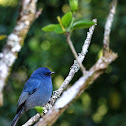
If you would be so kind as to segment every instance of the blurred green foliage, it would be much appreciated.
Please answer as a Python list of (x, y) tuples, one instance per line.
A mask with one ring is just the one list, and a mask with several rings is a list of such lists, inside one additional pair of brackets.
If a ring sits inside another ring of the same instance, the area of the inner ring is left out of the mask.
[[(26, 38), (22, 49), (12, 69), (12, 72), (4, 89), (4, 106), (0, 108), (0, 126), (9, 126), (16, 112), (16, 107), (17, 101), (24, 85), (26, 81), (34, 70), (39, 67), (45, 66), (56, 72), (53, 79), (54, 90), (58, 88), (61, 84), (63, 80), (67, 75), (69, 71), (70, 67), (73, 63), (74, 58), (69, 48), (64, 35), (58, 35), (54, 33), (46, 33), (40, 30), (43, 26), (53, 23), (56, 24), (57, 20), (56, 19), (57, 15), (63, 16), (67, 12), (70, 10), (68, 0), (38, 0), (37, 8), (44, 8), (41, 16), (33, 23)], [(126, 61), (125, 57), (126, 51), (126, 13), (126, 0), (120, 0), (118, 4), (117, 11), (114, 21), (113, 25), (110, 39), (111, 41), (110, 45), (113, 50), (118, 53), (119, 56), (118, 59), (109, 66), (104, 74), (99, 78), (71, 105), (69, 107), (60, 117), (54, 126), (100, 126), (126, 126), (126, 107), (126, 76)], [(93, 18), (97, 18), (98, 24), (96, 27), (90, 47), (85, 59), (84, 64), (88, 70), (96, 61), (101, 54), (103, 38), (104, 27), (107, 15), (108, 15), (111, 0), (79, 0), (79, 4), (78, 17), (83, 17), (83, 19), (92, 20)], [(19, 0), (0, 0), (0, 35), (8, 35), (11, 33), (16, 22), (19, 9)], [(86, 37), (86, 32), (89, 30), (77, 30), (72, 33), (72, 37), (73, 43), (78, 53), (81, 51), (81, 48)], [(17, 126), (21, 125), (32, 116), (37, 112), (33, 109), (24, 114), (20, 120)], [(81, 75), (81, 71), (75, 75), (75, 76), (71, 83), (72, 85)], [(1, 51), (6, 42), (6, 39), (0, 41), (0, 51)]]

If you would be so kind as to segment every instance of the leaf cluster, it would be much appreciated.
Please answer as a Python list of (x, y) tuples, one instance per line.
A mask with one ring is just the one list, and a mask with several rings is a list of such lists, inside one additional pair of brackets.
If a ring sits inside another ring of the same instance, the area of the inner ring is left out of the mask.
[[(60, 16), (57, 17), (58, 23), (59, 24), (50, 24), (42, 28), (43, 31), (48, 32), (54, 32), (58, 34), (62, 34), (67, 32), (71, 32), (75, 30), (80, 29), (88, 28), (93, 25), (95, 24), (95, 22), (88, 20), (80, 19), (76, 19), (76, 11), (74, 10), (77, 10), (78, 1), (76, 0), (72, 0), (68, 1), (70, 2), (71, 11), (68, 12), (61, 17), (63, 18), (58, 17)], [(74, 5), (75, 3), (75, 7)]]

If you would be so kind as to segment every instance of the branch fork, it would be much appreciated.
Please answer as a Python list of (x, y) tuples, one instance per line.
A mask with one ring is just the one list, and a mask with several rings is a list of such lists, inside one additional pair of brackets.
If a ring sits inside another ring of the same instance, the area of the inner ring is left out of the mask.
[[(117, 58), (117, 54), (113, 52), (109, 49), (109, 40), (111, 28), (115, 12), (116, 8), (117, 0), (113, 0), (111, 6), (112, 6), (105, 25), (104, 37), (103, 42), (103, 56), (87, 71), (86, 71), (85, 75), (81, 77), (69, 88), (65, 91), (64, 91), (74, 76), (75, 73), (78, 72), (80, 66), (80, 68), (83, 73), (83, 67), (82, 69), (81, 65), (78, 67), (78, 66), (84, 59), (88, 49), (93, 33), (95, 26), (95, 25), (90, 28), (88, 34), (87, 32), (87, 37), (84, 44), (82, 48), (82, 52), (78, 56), (75, 50), (73, 44), (71, 47), (72, 40), (71, 42), (70, 35), (68, 34), (66, 35), (68, 43), (69, 44), (72, 51), (76, 60), (72, 66), (68, 75), (61, 86), (57, 91), (59, 91), (58, 94), (58, 96), (62, 95), (61, 96), (56, 102), (56, 99), (53, 99), (55, 103), (52, 108), (48, 111), (48, 113), (43, 116), (35, 125), (36, 126), (42, 126), (53, 125), (54, 123), (58, 118), (65, 110), (74, 99), (75, 99), (82, 94), (81, 93), (85, 91), (89, 84), (90, 84), (94, 81), (101, 75), (111, 62), (112, 62)], [(24, 126), (28, 126), (26, 121), (26, 125)], [(63, 91), (63, 95), (62, 93)]]

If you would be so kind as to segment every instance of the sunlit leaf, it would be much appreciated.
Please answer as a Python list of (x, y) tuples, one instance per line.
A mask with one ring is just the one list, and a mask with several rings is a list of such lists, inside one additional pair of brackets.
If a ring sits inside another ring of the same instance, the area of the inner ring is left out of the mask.
[(64, 27), (67, 27), (70, 23), (72, 19), (72, 12), (69, 12), (67, 13), (63, 16), (61, 20)]
[(78, 20), (80, 21), (75, 21), (73, 24), (73, 30), (77, 29), (81, 29), (88, 28), (93, 25), (95, 24), (95, 22), (86, 20)]
[(59, 34), (64, 33), (64, 32), (61, 27), (60, 24), (51, 24), (49, 25), (48, 25), (42, 28), (43, 31), (48, 32), (55, 32)]
[(2, 40), (6, 38), (6, 35), (0, 35), (0, 40)]
[(71, 10), (74, 11), (76, 11), (78, 8), (78, 0), (69, 0)]

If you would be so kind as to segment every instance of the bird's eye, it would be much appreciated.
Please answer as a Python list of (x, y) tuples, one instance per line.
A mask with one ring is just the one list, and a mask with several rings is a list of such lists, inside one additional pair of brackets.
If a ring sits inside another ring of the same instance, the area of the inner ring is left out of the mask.
[(46, 77), (47, 76), (51, 73), (45, 73)]

